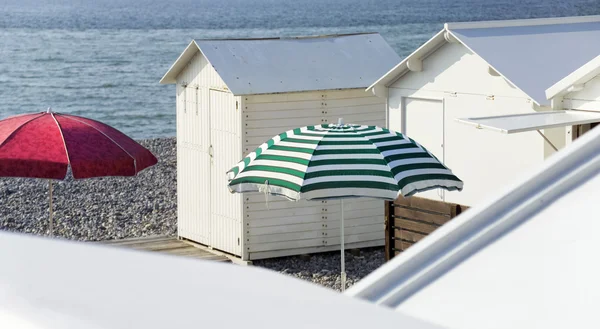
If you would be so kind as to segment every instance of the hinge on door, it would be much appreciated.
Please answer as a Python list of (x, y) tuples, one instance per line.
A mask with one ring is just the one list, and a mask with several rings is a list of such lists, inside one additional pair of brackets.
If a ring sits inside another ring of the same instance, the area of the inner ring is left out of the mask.
[(240, 244), (240, 238), (237, 238), (237, 242), (239, 246)]
[(238, 101), (236, 101), (236, 109), (237, 111), (239, 106)]

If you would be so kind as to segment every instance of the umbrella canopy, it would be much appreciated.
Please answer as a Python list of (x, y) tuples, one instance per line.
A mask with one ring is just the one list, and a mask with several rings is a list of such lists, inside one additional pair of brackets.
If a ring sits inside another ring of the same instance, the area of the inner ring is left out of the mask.
[(13, 116), (0, 121), (0, 177), (24, 177), (54, 179), (65, 179), (69, 164), (75, 179), (107, 176), (132, 176), (144, 169), (157, 163), (157, 160), (152, 153), (124, 134), (113, 128), (100, 122), (78, 116), (56, 113), (49, 111), (45, 112)]
[(344, 125), (341, 118), (337, 124), (325, 124), (294, 129), (276, 136), (260, 146), (229, 171), (229, 188), (231, 192), (259, 192), (283, 196), (291, 200), (301, 200), (341, 199), (341, 290), (345, 290), (344, 239), (344, 198), (365, 197), (389, 200), (395, 200), (399, 194), (410, 196), (418, 192), (438, 188), (449, 190), (462, 190), (463, 182), (458, 178), (433, 155), (418, 143), (404, 135), (381, 127), (350, 124)]
[(121, 132), (103, 123), (78, 116), (56, 113), (49, 110), (45, 112), (19, 115), (0, 120), (0, 177), (44, 178), (49, 180), (49, 234), (53, 235), (52, 184), (52, 179), (65, 179), (69, 165), (75, 179), (109, 176), (135, 176), (140, 171), (157, 163), (156, 157), (148, 150)]
[(288, 131), (276, 136), (263, 144), (228, 172), (230, 181), (229, 188), (231, 192), (262, 192), (283, 196), (293, 200), (335, 199), (353, 197), (367, 197), (391, 200), (396, 199), (400, 193), (405, 196), (410, 196), (418, 192), (438, 188), (449, 190), (462, 190), (463, 182), (458, 178), (434, 156), (415, 141), (400, 133), (376, 126), (325, 124), (317, 126), (309, 126)]

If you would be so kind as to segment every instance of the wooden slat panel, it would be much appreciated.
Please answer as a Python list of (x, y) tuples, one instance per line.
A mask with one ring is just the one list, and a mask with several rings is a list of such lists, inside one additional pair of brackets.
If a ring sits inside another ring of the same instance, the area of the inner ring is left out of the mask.
[(304, 100), (288, 102), (259, 103), (259, 104), (246, 103), (245, 112), (251, 113), (252, 112), (262, 112), (264, 111), (268, 113), (281, 111), (284, 110), (293, 110), (299, 112), (303, 110), (310, 109), (316, 109), (320, 108), (324, 106), (324, 101), (320, 99), (308, 100)]
[(196, 247), (189, 243), (183, 240), (179, 240), (175, 237), (161, 236), (154, 236), (150, 237), (146, 237), (130, 239), (102, 241), (100, 243), (119, 248), (125, 248), (148, 252), (158, 252), (177, 256), (198, 258), (200, 259), (229, 262), (230, 260), (226, 257), (221, 255), (217, 255), (206, 250)]
[(385, 99), (372, 96), (366, 96), (368, 97), (356, 98), (334, 99), (328, 98), (325, 102), (325, 106), (332, 109), (339, 108), (346, 108), (356, 106), (362, 106), (367, 105), (372, 107), (373, 106), (385, 105)]
[[(341, 213), (337, 212), (335, 213), (309, 215), (289, 216), (283, 216), (275, 218), (270, 218), (264, 219), (260, 216), (246, 218), (247, 222), (247, 227), (255, 227), (279, 225), (295, 224), (313, 222), (320, 222), (325, 219), (328, 220), (341, 220)], [(380, 207), (375, 209), (367, 209), (358, 211), (354, 211), (349, 213), (345, 212), (344, 215), (344, 219), (347, 220), (358, 218), (377, 217), (381, 216), (380, 218), (383, 222), (383, 209)]]
[(418, 232), (422, 234), (428, 234), (432, 232), (436, 229), (437, 229), (437, 226), (431, 225), (404, 219), (395, 218), (394, 221), (394, 225), (397, 229), (399, 227), (404, 230), (404, 229), (413, 231)]
[[(340, 225), (340, 220), (324, 220), (318, 222), (304, 223), (285, 225), (280, 225), (260, 227), (247, 228), (245, 233), (249, 236), (253, 236), (273, 234), (280, 234), (296, 232), (304, 232), (313, 230), (334, 229), (339, 229)], [(377, 216), (378, 217), (373, 217), (344, 220), (345, 227), (363, 226), (368, 225), (377, 224), (381, 229), (382, 222), (381, 218)]]
[[(311, 203), (305, 205), (305, 207), (296, 207), (286, 208), (282, 207), (278, 208), (273, 208), (270, 203), (267, 210), (265, 204), (261, 206), (257, 204), (251, 206), (247, 204), (246, 209), (247, 218), (256, 219), (262, 219), (306, 215), (322, 214), (326, 216), (340, 213), (341, 216), (341, 210), (340, 206), (322, 206), (318, 204), (309, 204)], [(358, 211), (364, 211), (369, 209), (373, 209), (373, 214), (382, 214), (381, 204), (377, 202), (373, 202), (369, 203), (362, 203), (358, 205), (348, 204), (345, 205), (345, 214), (350, 216), (345, 218), (353, 218), (352, 215)]]
[(414, 244), (414, 243), (409, 242), (400, 240), (394, 240), (394, 249), (397, 251), (403, 251), (405, 250)]
[(294, 93), (276, 94), (254, 95), (244, 96), (244, 100), (248, 107), (253, 104), (270, 103), (281, 103), (296, 102), (310, 100), (320, 101), (323, 97), (323, 93), (315, 92), (306, 92), (302, 93)]
[[(250, 126), (245, 131), (244, 138), (249, 137), (262, 137), (264, 142), (277, 135), (286, 131), (303, 126), (302, 124), (298, 124), (298, 122), (291, 119), (292, 120), (287, 120), (285, 124), (278, 123), (278, 126), (274, 127), (267, 127), (250, 129)], [(375, 125), (382, 126), (382, 120), (378, 118), (374, 119), (370, 116), (357, 121), (364, 125)], [(312, 120), (307, 125), (321, 124), (320, 118), (316, 118), (316, 120)], [(251, 147), (253, 151), (254, 149), (261, 144), (251, 145), (245, 145), (245, 147)], [(337, 118), (334, 120), (327, 123), (337, 123)]]
[[(290, 232), (279, 234), (274, 234), (251, 236), (246, 237), (246, 243), (253, 244), (280, 242), (284, 241), (289, 242), (296, 240), (300, 240), (324, 238), (340, 237), (341, 233), (339, 228), (330, 228), (332, 229), (315, 230), (300, 232)], [(375, 224), (370, 225), (352, 226), (345, 226), (345, 235), (354, 235), (370, 233), (380, 233), (382, 229), (381, 225)]]
[(396, 230), (395, 232), (395, 236), (397, 239), (404, 240), (412, 242), (417, 242), (426, 236), (425, 234), (422, 234), (405, 230)]
[[(314, 247), (319, 246), (323, 246), (340, 245), (340, 237), (330, 237), (328, 238), (323, 238), (300, 240), (288, 241), (269, 243), (252, 244), (246, 245), (250, 252), (254, 252), (278, 250)], [(378, 231), (380, 232), (358, 234), (354, 235), (347, 235), (344, 242), (349, 244), (364, 241), (377, 240), (384, 241), (383, 230)]]
[[(276, 250), (270, 251), (249, 253), (249, 258), (252, 260), (286, 256), (302, 254), (307, 254), (339, 250), (339, 246), (333, 245), (329, 246), (304, 247), (299, 250), (297, 249)], [(345, 243), (346, 249), (354, 249), (383, 246), (383, 240), (379, 239), (375, 239), (377, 240), (372, 240), (353, 243)]]
[(395, 210), (395, 217), (405, 217), (403, 218), (418, 220), (431, 223), (438, 225), (442, 225), (449, 221), (451, 217), (442, 215), (428, 213), (412, 209), (407, 208), (397, 207)]
[(278, 94), (258, 95), (252, 95), (244, 96), (245, 100), (248, 104), (282, 102), (287, 102), (300, 101), (310, 99), (329, 99), (327, 100), (350, 98), (365, 98), (366, 94), (363, 87), (358, 89), (336, 91), (331, 90), (327, 91), (303, 92)]
[(122, 239), (103, 241), (98, 242), (100, 243), (112, 245), (130, 245), (135, 244), (152, 242), (161, 241), (167, 241), (172, 239), (171, 237), (161, 236), (145, 236), (147, 237), (142, 237)]
[(445, 223), (465, 211), (468, 207), (461, 205), (415, 197), (408, 198), (400, 197), (392, 203), (387, 201), (385, 210), (393, 225), (386, 226), (386, 238), (385, 253), (389, 260), (402, 251), (419, 241)]
[(450, 216), (452, 212), (452, 208), (453, 204), (422, 198), (416, 197), (405, 198), (400, 196), (395, 202), (397, 204), (412, 208), (434, 212), (444, 214)]

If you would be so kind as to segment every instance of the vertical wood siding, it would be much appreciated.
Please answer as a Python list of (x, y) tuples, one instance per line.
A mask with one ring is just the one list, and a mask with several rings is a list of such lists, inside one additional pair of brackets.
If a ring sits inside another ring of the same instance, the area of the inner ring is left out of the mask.
[[(222, 179), (215, 173), (219, 170), (213, 168), (209, 151), (211, 144), (211, 116), (210, 89), (226, 90), (225, 84), (212, 67), (201, 54), (197, 54), (177, 78), (177, 153), (178, 167), (177, 171), (178, 189), (178, 236), (185, 238), (239, 255), (240, 248), (237, 244), (237, 238), (240, 234), (241, 224), (234, 228), (232, 223), (225, 232), (221, 224), (213, 219), (212, 202), (213, 185), (222, 183)], [(216, 120), (220, 120), (216, 127), (222, 130), (231, 131), (238, 136), (237, 144), (232, 140), (228, 141), (234, 144), (228, 147), (233, 149), (242, 147), (239, 142), (240, 128), (239, 120), (227, 120), (218, 115), (214, 115)], [(233, 198), (228, 202), (238, 203), (225, 206), (228, 209), (238, 209), (237, 214), (231, 214), (239, 222), (241, 218), (241, 197)], [(220, 154), (217, 163), (222, 166), (223, 161)], [(215, 108), (213, 112), (217, 114), (221, 114), (221, 109)], [(233, 247), (231, 241), (235, 239), (237, 249)], [(223, 129), (223, 124), (230, 124), (229, 128)], [(228, 234), (233, 237), (226, 239), (223, 234)], [(230, 93), (226, 92), (227, 97), (233, 97)], [(216, 210), (216, 214), (220, 214), (221, 210)], [(225, 170), (220, 174), (225, 177)], [(224, 206), (219, 203), (219, 207)]]
[(235, 97), (229, 92), (210, 89), (209, 92), (211, 141), (213, 149), (211, 168), (211, 191), (210, 195), (211, 203), (211, 246), (230, 253), (237, 254), (241, 253), (241, 238), (242, 194), (231, 194), (227, 186), (228, 182), (226, 172), (240, 160), (240, 151), (241, 147), (240, 138), (241, 128), (239, 102), (239, 97)]

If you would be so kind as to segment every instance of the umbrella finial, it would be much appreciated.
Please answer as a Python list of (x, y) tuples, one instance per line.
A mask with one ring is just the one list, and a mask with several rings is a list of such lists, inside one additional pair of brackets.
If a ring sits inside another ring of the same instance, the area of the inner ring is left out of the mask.
[(47, 113), (52, 113), (52, 110), (50, 106), (49, 108), (48, 106), (46, 114)]
[(344, 125), (343, 120), (343, 118), (338, 118), (338, 126), (343, 126)]

